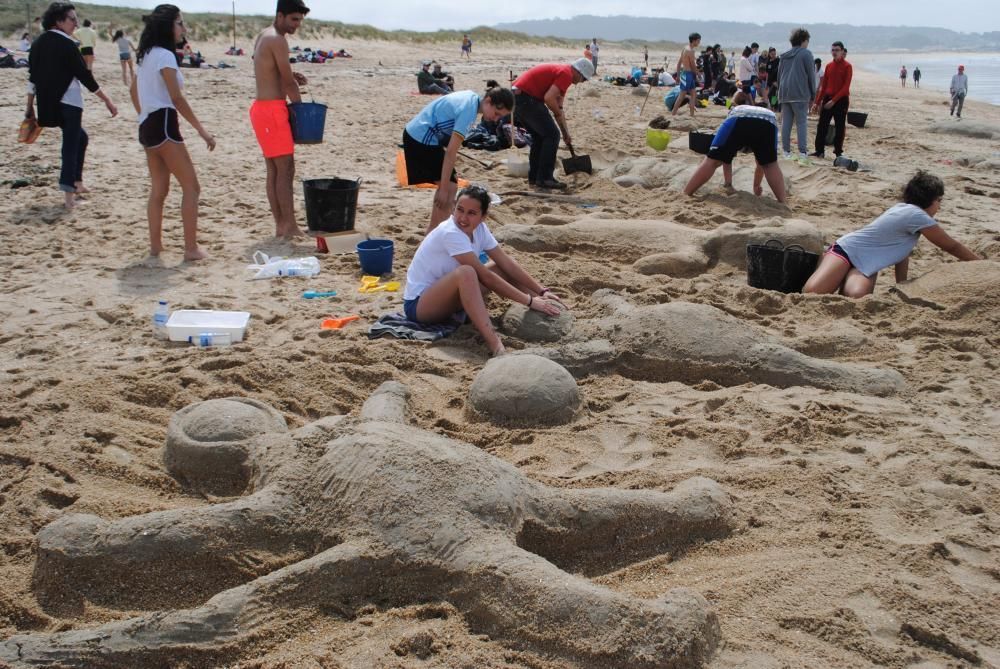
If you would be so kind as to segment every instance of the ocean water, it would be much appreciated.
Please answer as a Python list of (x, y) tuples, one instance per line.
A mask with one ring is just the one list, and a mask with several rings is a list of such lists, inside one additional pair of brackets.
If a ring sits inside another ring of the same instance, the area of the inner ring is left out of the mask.
[(924, 57), (919, 54), (880, 54), (878, 55), (860, 55), (855, 59), (849, 58), (855, 66), (873, 72), (893, 77), (898, 87), (898, 76), (901, 65), (906, 65), (908, 73), (907, 87), (913, 86), (912, 71), (915, 66), (919, 66), (922, 74), (920, 84), (922, 89), (941, 90), (947, 95), (952, 75), (956, 73), (958, 64), (965, 64), (965, 72), (969, 80), (968, 98), (1000, 105), (1000, 54), (958, 54), (941, 57), (940, 53), (930, 57)]

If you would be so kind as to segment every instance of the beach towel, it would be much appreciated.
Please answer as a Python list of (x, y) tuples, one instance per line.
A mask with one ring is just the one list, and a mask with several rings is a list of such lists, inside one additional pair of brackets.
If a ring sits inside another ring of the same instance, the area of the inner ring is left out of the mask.
[(394, 313), (381, 316), (369, 329), (368, 336), (371, 339), (387, 336), (391, 336), (400, 339), (417, 340), (430, 342), (449, 336), (461, 325), (455, 321), (437, 324), (424, 324), (408, 320), (403, 314)]
[[(437, 184), (433, 183), (409, 184), (407, 176), (406, 163), (403, 151), (401, 149), (397, 151), (395, 168), (398, 185), (401, 187), (424, 189), (437, 189)], [(457, 181), (458, 188), (466, 188), (470, 182), (458, 176)]]

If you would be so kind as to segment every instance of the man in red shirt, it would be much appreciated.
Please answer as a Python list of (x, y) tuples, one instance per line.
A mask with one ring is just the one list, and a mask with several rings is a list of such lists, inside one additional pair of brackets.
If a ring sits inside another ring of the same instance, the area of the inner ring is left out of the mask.
[(571, 64), (545, 63), (531, 68), (520, 76), (512, 85), (515, 96), (515, 123), (526, 127), (533, 137), (529, 156), (529, 182), (543, 188), (565, 189), (567, 184), (555, 180), (554, 174), (560, 136), (571, 149), (572, 142), (563, 111), (563, 101), (570, 86), (589, 79), (595, 72), (593, 62), (582, 57)]
[(814, 112), (818, 110), (820, 114), (815, 142), (815, 151), (812, 156), (824, 159), (825, 142), (831, 118), (835, 124), (834, 154), (838, 157), (842, 155), (846, 126), (846, 118), (848, 113), (850, 88), (853, 72), (851, 64), (845, 60), (847, 51), (842, 42), (836, 40), (831, 47), (832, 60), (827, 66), (813, 108)]

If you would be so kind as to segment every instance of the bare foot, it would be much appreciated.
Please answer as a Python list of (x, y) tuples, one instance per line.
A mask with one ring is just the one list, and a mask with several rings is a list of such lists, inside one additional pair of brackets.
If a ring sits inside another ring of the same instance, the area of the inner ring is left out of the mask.
[(74, 193), (68, 192), (64, 194), (64, 206), (67, 210), (71, 210), (78, 204)]
[(185, 251), (184, 258), (185, 261), (196, 261), (205, 259), (209, 257), (209, 254), (200, 247), (197, 247), (193, 250), (189, 251)]
[(91, 192), (89, 188), (85, 187), (82, 182), (75, 184), (76, 192), (78, 194), (83, 194)]

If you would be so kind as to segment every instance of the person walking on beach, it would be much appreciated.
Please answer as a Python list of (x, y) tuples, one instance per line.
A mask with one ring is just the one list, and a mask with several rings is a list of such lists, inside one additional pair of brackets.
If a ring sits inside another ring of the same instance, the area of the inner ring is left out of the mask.
[(405, 125), (402, 138), (408, 184), (437, 183), (430, 220), (426, 232), (430, 232), (450, 215), (454, 205), (457, 177), (454, 168), (458, 153), (469, 130), (481, 113), (486, 122), (495, 122), (512, 111), (515, 95), (508, 89), (502, 88), (493, 80), (486, 83), (489, 87), (483, 96), (471, 90), (452, 93), (434, 100)]
[(689, 45), (682, 50), (678, 64), (680, 93), (675, 100), (671, 115), (676, 117), (686, 98), (689, 104), (690, 116), (694, 117), (696, 104), (697, 72), (696, 51), (701, 41), (701, 34), (692, 32), (689, 36)]
[(786, 160), (791, 158), (791, 132), (793, 121), (796, 128), (800, 164), (808, 164), (808, 113), (810, 104), (817, 95), (817, 79), (813, 53), (808, 49), (810, 34), (805, 28), (798, 28), (791, 33), (790, 38), (791, 49), (781, 54), (777, 71), (778, 93), (781, 115), (781, 137), (783, 153)]
[(599, 59), (599, 52), (600, 48), (596, 37), (595, 36), (589, 46), (591, 53), (591, 60), (594, 67), (594, 72), (596, 75)]
[(649, 63), (649, 57), (648, 46), (644, 46), (643, 52), (645, 65), (648, 69)]
[(939, 248), (962, 261), (971, 261), (980, 259), (977, 255), (945, 232), (934, 218), (939, 211), (944, 193), (944, 185), (941, 178), (919, 170), (904, 187), (902, 203), (896, 204), (864, 228), (841, 237), (826, 251), (817, 268), (807, 281), (802, 292), (821, 294), (839, 293), (856, 299), (873, 293), (878, 274), (881, 270), (894, 265), (896, 283), (907, 280), (909, 258), (922, 235)]
[(253, 57), (256, 86), (256, 98), (249, 110), (250, 121), (265, 159), (267, 171), (266, 193), (275, 223), (275, 236), (288, 239), (301, 235), (294, 213), (293, 182), (295, 171), (293, 142), (286, 99), (294, 103), (302, 102), (299, 86), (307, 83), (305, 76), (291, 71), (288, 55), (289, 51), (286, 35), (295, 33), (310, 10), (301, 0), (278, 0), (274, 23), (259, 34), (255, 44)]
[[(741, 149), (751, 149), (757, 162), (752, 185), (756, 196), (762, 195), (762, 181), (765, 177), (777, 201), (784, 203), (786, 199), (783, 176), (777, 160), (778, 127), (774, 112), (751, 104), (736, 105), (717, 130), (708, 153), (690, 178), (683, 191), (686, 195), (691, 196), (714, 175), (719, 166), (723, 167), (725, 187), (732, 188), (732, 161)], [(733, 103), (746, 98), (745, 94), (737, 93)]]
[(570, 86), (587, 80), (593, 76), (595, 71), (592, 61), (581, 58), (570, 64), (544, 63), (534, 66), (519, 76), (513, 84), (513, 92), (515, 97), (514, 124), (527, 128), (533, 137), (529, 157), (529, 182), (541, 188), (566, 189), (566, 184), (556, 180), (554, 175), (560, 137), (572, 151), (572, 144), (563, 109), (563, 102)]
[(89, 138), (82, 126), (83, 104), (81, 84), (103, 101), (112, 117), (117, 116), (117, 108), (103, 91), (86, 65), (73, 37), (78, 21), (74, 5), (63, 2), (52, 2), (42, 17), (43, 33), (35, 40), (29, 53), (29, 81), (25, 118), (36, 119), (35, 104), (37, 98), (37, 123), (43, 127), (58, 127), (62, 129), (61, 166), (58, 188), (64, 193), (64, 205), (68, 210), (76, 206), (78, 196), (89, 191), (83, 184), (83, 170)]
[(921, 70), (920, 72), (919, 66), (915, 66), (915, 67), (912, 73), (913, 80), (915, 89), (920, 87)]
[(185, 30), (183, 18), (179, 9), (174, 5), (164, 4), (156, 7), (150, 15), (143, 17), (145, 25), (137, 52), (138, 72), (130, 87), (131, 98), (138, 115), (140, 143), (145, 149), (151, 184), (147, 209), (151, 257), (158, 257), (162, 250), (162, 228), (164, 203), (169, 191), (171, 174), (180, 182), (182, 190), (181, 214), (184, 234), (184, 261), (194, 261), (206, 258), (208, 254), (197, 244), (197, 226), (200, 188), (193, 164), (180, 133), (178, 115), (183, 116), (205, 141), (210, 152), (216, 147), (215, 139), (200, 123), (183, 94), (183, 77), (178, 68), (173, 50), (174, 45), (182, 38)]
[(82, 27), (77, 30), (75, 36), (79, 43), (79, 48), (88, 69), (92, 70), (95, 57), (95, 52), (97, 37), (96, 31), (91, 27), (92, 23), (89, 19), (85, 19)]
[(835, 122), (834, 152), (836, 156), (842, 155), (846, 131), (846, 119), (850, 101), (850, 88), (854, 69), (846, 59), (847, 52), (842, 42), (837, 41), (832, 44), (831, 50), (832, 60), (827, 64), (813, 108), (820, 113), (815, 142), (815, 152), (811, 155), (820, 159), (824, 158), (825, 141), (831, 119)]
[[(446, 323), (461, 311), (471, 320), (493, 356), (503, 355), (505, 349), (492, 324), (484, 296), (489, 293), (523, 304), (529, 309), (551, 317), (557, 316), (565, 307), (559, 297), (529, 274), (512, 258), (503, 251), (485, 223), (490, 203), (490, 194), (481, 186), (469, 186), (460, 191), (451, 216), (427, 235), (417, 248), (407, 272), (403, 300), (404, 312), (408, 320), (426, 324)], [(483, 253), (490, 259), (486, 265), (479, 260)]]
[(907, 74), (907, 69), (904, 64), (900, 70), (899, 78), (900, 78), (902, 88), (906, 88)]
[(135, 76), (132, 58), (132, 52), (136, 48), (124, 34), (123, 30), (118, 29), (114, 34), (112, 39), (118, 48), (119, 52), (119, 60), (121, 67), (123, 84), (130, 85), (130, 81)]
[(470, 59), (471, 60), (472, 41), (466, 33), (463, 36), (461, 47), (461, 55)]
[(961, 114), (968, 88), (968, 78), (965, 71), (964, 65), (959, 65), (957, 73), (952, 77), (950, 85), (950, 92), (952, 100), (950, 115), (955, 115), (957, 104), (957, 118), (961, 119)]

